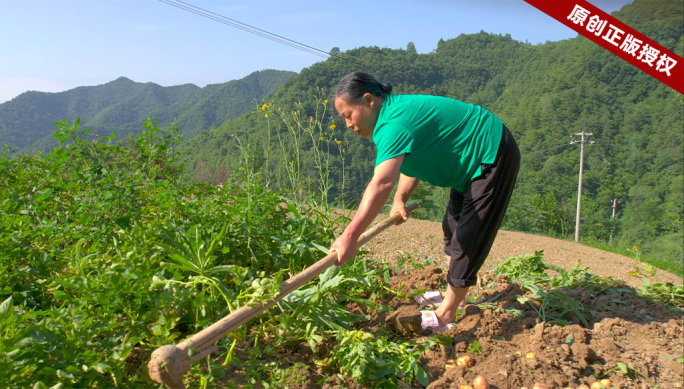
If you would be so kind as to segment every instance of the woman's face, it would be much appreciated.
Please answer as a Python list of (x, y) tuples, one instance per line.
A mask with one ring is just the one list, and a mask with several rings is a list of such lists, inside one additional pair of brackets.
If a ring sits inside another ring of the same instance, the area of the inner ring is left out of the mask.
[(382, 99), (367, 93), (366, 93), (360, 103), (353, 103), (341, 98), (335, 98), (335, 107), (342, 119), (345, 120), (346, 127), (365, 138), (371, 137), (377, 121), (380, 108), (382, 104)]

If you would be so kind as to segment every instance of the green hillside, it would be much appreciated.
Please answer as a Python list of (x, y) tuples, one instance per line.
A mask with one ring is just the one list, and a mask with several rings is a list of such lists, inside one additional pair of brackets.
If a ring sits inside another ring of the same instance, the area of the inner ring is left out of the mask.
[[(589, 140), (597, 143), (586, 145), (581, 241), (605, 244), (612, 240), (614, 249), (631, 249), (637, 255), (658, 256), (673, 268), (682, 268), (682, 211), (684, 204), (682, 95), (656, 80), (583, 37), (531, 46), (504, 36), (480, 33), (440, 41), (434, 53), (418, 54), (413, 50), (366, 47), (353, 49), (301, 71), (263, 102), (267, 104), (212, 131), (203, 132), (185, 145), (190, 154), (187, 166), (196, 179), (218, 183), (225, 179), (240, 158), (249, 155), (255, 165), (261, 166), (274, 185), (288, 188), (288, 169), (310, 178), (312, 190), (328, 187), (331, 199), (344, 195), (344, 201), (357, 201), (372, 173), (374, 154), (372, 143), (343, 130), (343, 122), (331, 114), (330, 97), (338, 80), (350, 71), (364, 70), (395, 86), (394, 93), (422, 93), (448, 96), (484, 106), (502, 118), (518, 140), (523, 156), (521, 172), (504, 228), (566, 238), (574, 235), (579, 153), (575, 133), (593, 133)], [(682, 1), (637, 0), (613, 15), (680, 55), (684, 54)], [(440, 220), (445, 191), (423, 186), (414, 196), (422, 202), (421, 217)], [(333, 180), (320, 184), (319, 171), (329, 172)], [(613, 199), (618, 201), (615, 218), (611, 218)]]
[(191, 84), (163, 87), (153, 83), (138, 83), (122, 77), (103, 85), (77, 88), (60, 93), (27, 92), (6, 103), (0, 104), (0, 137), (3, 143), (18, 151), (35, 149), (44, 150), (51, 148), (55, 143), (52, 134), (55, 130), (55, 122), (68, 118), (72, 121), (80, 117), (82, 126), (92, 129), (92, 133), (101, 136), (107, 136), (114, 132), (119, 140), (130, 134), (139, 132), (146, 118), (151, 117), (160, 121), (160, 125), (170, 124), (175, 119), (185, 137), (190, 138), (202, 131), (216, 127), (228, 120), (236, 118), (253, 108), (256, 102), (270, 94), (295, 72), (265, 70), (253, 73), (242, 79), (219, 84), (214, 84), (201, 88)]

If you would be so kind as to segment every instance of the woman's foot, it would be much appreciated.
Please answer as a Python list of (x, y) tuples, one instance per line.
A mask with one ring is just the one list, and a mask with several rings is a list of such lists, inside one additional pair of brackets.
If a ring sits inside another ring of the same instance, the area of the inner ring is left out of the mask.
[(442, 333), (457, 324), (454, 321), (448, 322), (442, 320), (436, 315), (436, 311), (426, 310), (421, 311), (421, 326), (422, 330), (434, 333)]
[(423, 306), (436, 308), (440, 306), (443, 301), (444, 295), (441, 291), (428, 291), (414, 297), (414, 301)]

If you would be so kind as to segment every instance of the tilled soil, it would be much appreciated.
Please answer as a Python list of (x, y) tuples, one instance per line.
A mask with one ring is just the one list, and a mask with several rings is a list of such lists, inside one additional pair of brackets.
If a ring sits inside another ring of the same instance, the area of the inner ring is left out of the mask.
[[(451, 345), (432, 349), (424, 354), (424, 364), (431, 379), (430, 389), (456, 388), (469, 383), (478, 375), (484, 376), (494, 388), (511, 388), (531, 387), (536, 383), (543, 383), (552, 388), (576, 387), (582, 384), (590, 385), (600, 378), (609, 378), (615, 388), (683, 388), (684, 370), (682, 363), (674, 361), (684, 352), (682, 317), (669, 311), (661, 305), (628, 292), (597, 296), (582, 288), (575, 289), (570, 295), (586, 307), (594, 307), (596, 316), (590, 319), (587, 327), (577, 324), (562, 326), (542, 322), (530, 305), (519, 302), (517, 298), (527, 294), (516, 284), (507, 282), (506, 277), (484, 274), (482, 284), (495, 285), (492, 289), (476, 290), (478, 300), (496, 299), (482, 309), (476, 305), (468, 305), (457, 326), (445, 333), (452, 339)], [(444, 271), (434, 265), (392, 277), (392, 284), (407, 293), (416, 288), (435, 290)], [(421, 308), (411, 301), (394, 302), (395, 309), (410, 321), (417, 317)], [(447, 361), (468, 354), (475, 360), (472, 367), (445, 368)], [(480, 343), (482, 353), (467, 353), (468, 348), (476, 340)], [(507, 312), (516, 308), (524, 313), (524, 318)], [(617, 367), (620, 361), (627, 367), (627, 374)], [(397, 331), (406, 332), (405, 326), (397, 326)], [(403, 319), (399, 318), (391, 323), (400, 323)]]
[[(531, 387), (538, 382), (553, 388), (576, 387), (582, 384), (590, 385), (600, 378), (610, 378), (614, 388), (684, 388), (684, 364), (675, 360), (684, 353), (684, 322), (681, 314), (673, 313), (657, 302), (637, 296), (632, 288), (642, 285), (641, 279), (628, 273), (641, 265), (638, 260), (566, 241), (516, 232), (500, 231), (481, 273), (481, 285), (488, 284), (487, 277), (495, 277), (496, 290), (479, 290), (483, 298), (497, 297), (494, 303), (483, 309), (470, 304), (466, 309), (466, 315), (448, 332), (453, 344), (424, 354), (425, 366), (431, 379), (430, 389), (459, 387), (471, 383), (475, 376), (482, 375), (496, 388), (512, 388)], [(596, 296), (581, 287), (567, 293), (595, 314), (586, 327), (578, 323), (566, 327), (541, 322), (530, 304), (521, 304), (517, 298), (527, 294), (518, 285), (488, 272), (507, 258), (542, 251), (544, 255), (544, 262), (568, 269), (579, 263), (594, 275), (613, 278), (625, 284), (624, 292)], [(413, 261), (420, 263), (433, 258), (436, 265), (397, 274), (392, 279), (392, 285), (408, 293), (412, 289), (438, 290), (443, 281), (448, 261), (443, 251), (441, 223), (410, 220), (404, 224), (389, 229), (365, 247), (369, 256), (398, 265)], [(445, 369), (446, 361), (463, 355), (475, 339), (482, 345), (482, 354), (472, 355), (475, 363), (471, 368), (459, 367)], [(395, 303), (395, 309), (408, 317), (418, 317), (420, 308), (411, 301)], [(682, 284), (682, 279), (668, 272), (658, 271), (654, 282)], [(524, 318), (509, 313), (512, 308), (524, 311)]]

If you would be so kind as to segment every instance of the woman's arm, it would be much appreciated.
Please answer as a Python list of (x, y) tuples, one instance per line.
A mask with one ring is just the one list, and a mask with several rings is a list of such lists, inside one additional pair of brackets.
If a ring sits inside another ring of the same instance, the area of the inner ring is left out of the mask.
[(396, 212), (399, 212), (403, 218), (397, 224), (397, 225), (402, 223), (408, 219), (408, 213), (405, 207), (406, 203), (417, 187), (420, 181), (414, 177), (407, 176), (402, 173), (400, 176), (393, 202), (392, 210), (390, 212), (390, 216)]
[(367, 186), (358, 209), (350, 223), (345, 230), (332, 245), (329, 251), (337, 251), (338, 255), (338, 259), (336, 263), (339, 266), (355, 256), (357, 251), (356, 242), (360, 236), (378, 215), (387, 201), (391, 192), (403, 161), (404, 155), (402, 155), (392, 158), (381, 163), (375, 168), (374, 175), (370, 182)]

